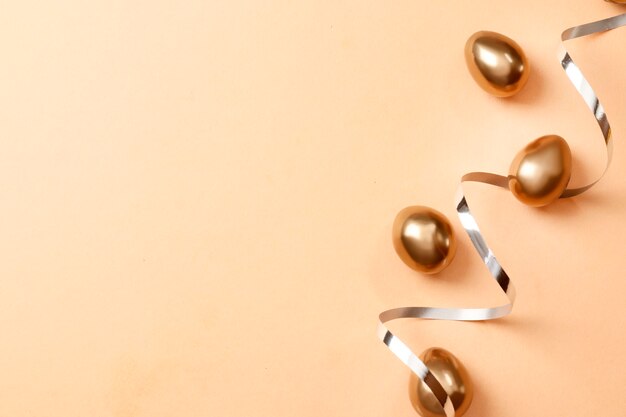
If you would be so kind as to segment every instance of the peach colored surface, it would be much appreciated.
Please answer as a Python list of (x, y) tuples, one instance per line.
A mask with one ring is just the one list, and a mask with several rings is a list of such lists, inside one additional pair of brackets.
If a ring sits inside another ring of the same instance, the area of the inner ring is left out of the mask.
[[(598, 127), (560, 69), (555, 53), (562, 29), (626, 11), (599, 0), (430, 2), (422, 1), (76, 1), (4, 3), (0, 10), (0, 135), (3, 145), (0, 154), (0, 307), (0, 415), (13, 417), (298, 416), (414, 416), (407, 394), (409, 372), (375, 337), (376, 316), (382, 309), (406, 305), (479, 306), (504, 300), (460, 229), (452, 200), (461, 174), (474, 169), (505, 173), (514, 154), (530, 140), (552, 132), (567, 137), (575, 156), (574, 185), (598, 174), (605, 160)], [(503, 321), (477, 324), (407, 321), (391, 325), (418, 351), (434, 345), (448, 348), (463, 360), (475, 380), (476, 396), (468, 417), (623, 416), (626, 405), (625, 307), (626, 159), (626, 28), (614, 32), (569, 43), (573, 54), (603, 101), (615, 131), (615, 161), (606, 178), (588, 194), (540, 210), (524, 207), (504, 191), (480, 185), (468, 186), (469, 198), (486, 237), (519, 288), (514, 314)], [(451, 217), (461, 239), (456, 261), (438, 277), (423, 277), (404, 266), (392, 250), (389, 231), (396, 212), (410, 204), (431, 205)], [(510, 100), (494, 99), (477, 88), (464, 67), (463, 48), (467, 36), (481, 29), (500, 31), (524, 46), (534, 71), (524, 92)]]

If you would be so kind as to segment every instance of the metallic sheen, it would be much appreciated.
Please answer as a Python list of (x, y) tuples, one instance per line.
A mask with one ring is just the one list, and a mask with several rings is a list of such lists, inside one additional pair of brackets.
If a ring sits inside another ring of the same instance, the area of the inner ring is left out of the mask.
[(465, 48), (465, 60), (471, 75), (481, 88), (492, 95), (499, 97), (509, 97), (519, 92), (527, 82), (530, 71), (527, 58), (521, 47), (513, 40), (499, 33), (487, 31), (481, 31), (474, 34), (467, 40)]
[[(452, 400), (456, 417), (460, 417), (468, 410), (473, 398), (473, 385), (465, 367), (453, 354), (442, 348), (429, 348), (419, 356), (436, 378), (442, 382), (443, 389)], [(446, 417), (435, 395), (428, 386), (412, 373), (409, 388), (409, 396), (414, 407), (423, 417)]]
[(544, 206), (554, 201), (560, 197), (566, 188), (571, 176), (572, 164), (572, 157), (570, 149), (567, 143), (562, 137), (555, 135), (548, 135), (539, 138), (530, 143), (518, 153), (511, 165), (509, 172), (509, 188), (515, 197), (525, 204), (535, 207)]
[(395, 218), (392, 230), (393, 245), (397, 253), (404, 263), (413, 269), (425, 273), (432, 274), (441, 271), (452, 261), (456, 251), (456, 240), (449, 220), (441, 213), (431, 208), (423, 206), (410, 206), (400, 211)]
[[(483, 172), (471, 172), (462, 177), (456, 200), (458, 216), (476, 250), (507, 299), (506, 303), (482, 308), (408, 307), (395, 308), (380, 312), (377, 335), (396, 357), (410, 369), (421, 382), (428, 386), (435, 395), (440, 407), (440, 414), (449, 417), (455, 417), (456, 413), (453, 399), (445, 392), (446, 381), (437, 377), (421, 359), (400, 339), (387, 328), (386, 323), (396, 319), (409, 318), (465, 321), (488, 320), (501, 318), (511, 313), (515, 298), (515, 289), (512, 282), (487, 244), (470, 209), (463, 191), (463, 182), (477, 182), (508, 189), (508, 177), (496, 174)], [(613, 151), (612, 131), (604, 109), (593, 89), (562, 45), (558, 55), (559, 61), (569, 80), (582, 98), (596, 120), (601, 131), (607, 151), (607, 160), (603, 174), (596, 180), (581, 187), (565, 189), (560, 198), (568, 198), (581, 194), (591, 188), (603, 177), (611, 162)], [(626, 13), (598, 21), (569, 28), (560, 35), (563, 42), (593, 34), (626, 26)]]

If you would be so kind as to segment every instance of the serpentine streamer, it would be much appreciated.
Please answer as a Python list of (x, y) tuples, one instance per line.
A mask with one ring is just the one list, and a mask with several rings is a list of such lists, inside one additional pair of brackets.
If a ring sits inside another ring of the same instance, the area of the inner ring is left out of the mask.
[[(379, 314), (378, 336), (388, 348), (428, 386), (437, 399), (447, 417), (454, 417), (455, 410), (451, 400), (436, 377), (409, 347), (389, 330), (384, 324), (395, 319), (408, 318), (465, 321), (478, 321), (498, 319), (508, 315), (512, 310), (515, 299), (515, 288), (511, 280), (486, 242), (470, 209), (463, 191), (463, 182), (478, 182), (508, 189), (508, 177), (484, 172), (472, 172), (463, 176), (457, 194), (456, 209), (461, 223), (489, 271), (508, 299), (507, 303), (495, 307), (475, 308), (406, 307), (390, 309)], [(564, 42), (570, 40), (614, 29), (626, 25), (626, 13), (609, 18), (569, 28), (562, 32), (559, 53), (559, 61), (567, 76), (594, 116), (602, 133), (607, 153), (607, 160), (605, 168), (601, 176), (593, 182), (581, 187), (566, 189), (559, 198), (569, 198), (580, 194), (591, 188), (604, 176), (611, 162), (613, 150), (611, 128), (603, 107), (593, 89), (564, 47)]]

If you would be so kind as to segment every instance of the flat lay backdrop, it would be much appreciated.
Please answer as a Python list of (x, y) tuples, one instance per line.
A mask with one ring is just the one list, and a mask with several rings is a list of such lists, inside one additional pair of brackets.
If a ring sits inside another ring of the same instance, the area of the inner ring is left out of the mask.
[[(574, 185), (600, 175), (605, 159), (600, 133), (592, 117), (562, 72), (555, 54), (564, 28), (625, 12), (626, 8), (595, 0), (431, 2), (421, 1), (127, 1), (35, 1), (0, 2), (0, 336), (0, 415), (13, 417), (304, 416), (414, 416), (407, 394), (409, 371), (375, 338), (376, 314), (387, 308), (411, 305), (487, 307), (504, 301), (461, 229), (454, 211), (454, 196), (461, 174), (473, 170), (505, 173), (514, 154), (533, 138), (554, 132), (568, 139), (575, 157)], [(478, 185), (467, 186), (468, 197), (484, 234), (519, 289), (514, 313), (502, 321), (472, 324), (405, 320), (391, 325), (417, 351), (442, 345), (463, 360), (475, 382), (477, 395), (467, 417), (622, 416), (626, 405), (625, 307), (626, 155), (626, 28), (570, 42), (570, 50), (604, 103), (615, 133), (615, 160), (603, 182), (583, 196), (541, 209), (525, 208), (504, 190)], [(453, 266), (434, 278), (407, 269), (393, 252), (389, 233), (396, 211), (413, 204), (429, 205), (450, 216), (461, 243)], [(472, 81), (462, 61), (465, 40), (477, 30), (495, 30), (514, 38), (526, 50), (533, 72), (525, 91), (507, 101), (485, 95)]]

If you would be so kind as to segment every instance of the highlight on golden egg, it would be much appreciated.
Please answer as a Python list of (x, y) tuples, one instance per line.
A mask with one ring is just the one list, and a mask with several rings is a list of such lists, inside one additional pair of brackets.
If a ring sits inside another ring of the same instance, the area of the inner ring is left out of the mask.
[(438, 273), (451, 263), (456, 251), (456, 241), (451, 224), (444, 214), (425, 206), (410, 206), (400, 211), (395, 218), (392, 230), (393, 247), (403, 262), (413, 269), (428, 274)]
[[(470, 406), (473, 399), (474, 391), (473, 384), (467, 370), (460, 360), (447, 350), (437, 347), (428, 349), (421, 354), (420, 358), (439, 382), (452, 402), (455, 412), (455, 417), (460, 417), (466, 413)], [(444, 410), (430, 388), (413, 373), (409, 383), (409, 395), (414, 409), (424, 417), (446, 417)]]
[(518, 153), (511, 164), (509, 172), (509, 188), (515, 197), (524, 204), (535, 207), (545, 206), (559, 198), (567, 187), (571, 176), (572, 164), (572, 158), (571, 151), (566, 141), (558, 135), (547, 135), (534, 140)]
[(472, 77), (483, 90), (497, 97), (509, 97), (519, 92), (526, 85), (530, 72), (527, 58), (521, 47), (513, 40), (497, 32), (485, 31), (475, 32), (467, 41), (465, 48), (465, 61)]

